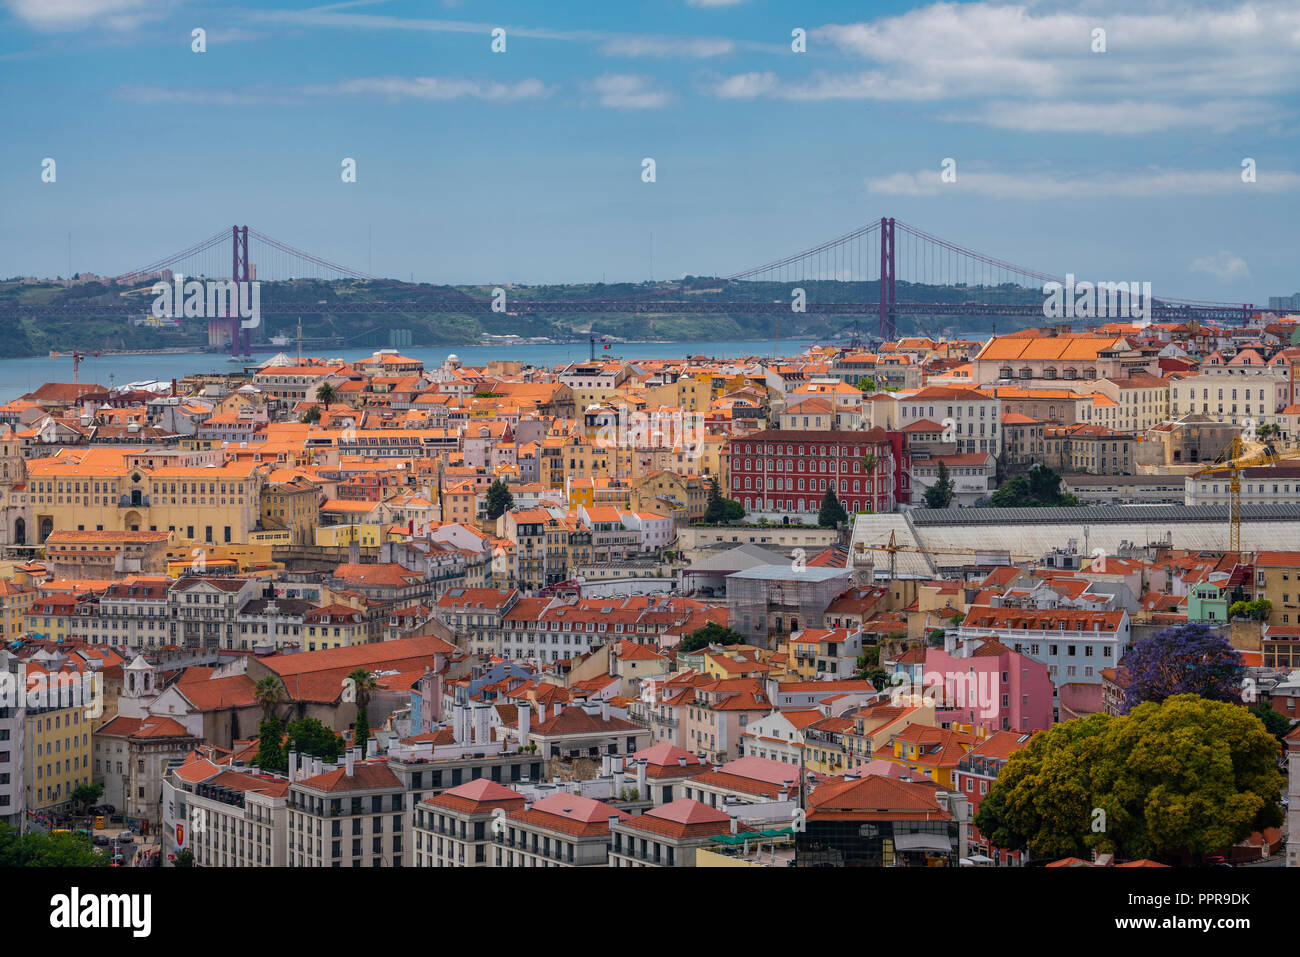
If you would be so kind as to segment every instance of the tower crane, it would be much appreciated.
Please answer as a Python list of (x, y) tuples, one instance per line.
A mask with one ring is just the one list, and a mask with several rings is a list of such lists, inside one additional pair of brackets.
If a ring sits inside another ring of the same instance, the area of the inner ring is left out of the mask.
[(1240, 435), (1236, 435), (1214, 463), (1201, 470), (1200, 474), (1213, 474), (1226, 473), (1229, 477), (1229, 552), (1241, 552), (1241, 497), (1240, 478), (1242, 471), (1248, 468), (1273, 465), (1283, 460), (1300, 458), (1300, 450), (1277, 451), (1271, 444), (1263, 443), (1259, 449), (1249, 450)]

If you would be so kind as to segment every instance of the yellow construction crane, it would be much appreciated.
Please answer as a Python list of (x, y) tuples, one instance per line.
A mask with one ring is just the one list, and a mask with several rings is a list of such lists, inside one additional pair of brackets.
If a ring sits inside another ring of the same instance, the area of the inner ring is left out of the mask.
[(1200, 474), (1225, 473), (1229, 475), (1229, 552), (1241, 553), (1241, 499), (1240, 476), (1243, 470), (1253, 467), (1274, 465), (1282, 460), (1300, 457), (1300, 449), (1278, 453), (1271, 444), (1263, 443), (1260, 449), (1247, 450), (1247, 445), (1239, 435), (1234, 437), (1215, 462), (1201, 470)]

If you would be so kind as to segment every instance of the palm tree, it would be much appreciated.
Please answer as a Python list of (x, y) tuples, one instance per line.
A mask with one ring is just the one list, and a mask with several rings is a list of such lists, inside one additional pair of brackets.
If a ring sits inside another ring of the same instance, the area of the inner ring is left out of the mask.
[(353, 745), (361, 747), (361, 756), (365, 758), (369, 732), (369, 726), (367, 708), (372, 693), (378, 686), (375, 678), (363, 668), (357, 668), (347, 676), (355, 695), (356, 707), (357, 708), (353, 731)]
[(261, 678), (256, 684), (254, 695), (263, 710), (263, 718), (268, 719), (273, 715), (278, 704), (282, 702), (286, 696), (285, 689), (279, 677), (272, 675)]
[(368, 705), (372, 692), (378, 688), (377, 682), (373, 675), (360, 666), (348, 675), (348, 679), (352, 684), (356, 697), (356, 703), (359, 710)]
[(338, 399), (338, 392), (337, 388), (328, 382), (324, 382), (316, 389), (316, 399), (327, 407)]

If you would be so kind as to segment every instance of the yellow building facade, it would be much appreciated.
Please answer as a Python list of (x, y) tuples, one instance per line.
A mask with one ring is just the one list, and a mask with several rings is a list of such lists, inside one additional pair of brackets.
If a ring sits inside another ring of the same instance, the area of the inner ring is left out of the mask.
[(226, 544), (246, 542), (259, 525), (262, 472), (252, 463), (234, 463), (217, 466), (165, 466), (151, 469), (127, 464), (123, 452), (105, 449), (91, 449), (28, 462), (31, 511), (38, 541), (43, 541), (52, 530), (170, 531), (173, 543)]

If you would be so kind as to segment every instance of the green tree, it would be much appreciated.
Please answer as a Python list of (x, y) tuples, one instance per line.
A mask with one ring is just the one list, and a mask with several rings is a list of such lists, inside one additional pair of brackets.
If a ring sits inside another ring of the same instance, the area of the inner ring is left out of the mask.
[(938, 509), (947, 508), (951, 503), (954, 492), (954, 484), (951, 479), (950, 471), (944, 462), (940, 459), (938, 467), (936, 482), (924, 491), (924, 497), (927, 507)]
[(343, 737), (314, 718), (303, 718), (290, 721), (286, 729), (288, 736), (287, 750), (316, 757), (328, 762), (336, 761), (344, 747)]
[(284, 746), (284, 727), (277, 715), (269, 714), (259, 722), (258, 741), (258, 752), (253, 762), (260, 768), (268, 771), (285, 772), (288, 768), (288, 758)]
[(677, 647), (679, 654), (691, 652), (710, 645), (722, 646), (745, 643), (745, 637), (737, 631), (714, 622), (710, 622), (701, 628), (683, 637)]
[(704, 521), (710, 524), (721, 524), (725, 517), (725, 508), (716, 477), (709, 477), (706, 510), (704, 516)]
[(173, 863), (175, 867), (194, 867), (194, 856), (193, 851), (189, 848), (185, 848), (175, 855), (175, 859)]
[(722, 496), (716, 476), (709, 478), (707, 506), (703, 519), (706, 524), (726, 524), (744, 519), (745, 509), (740, 503)]
[(329, 382), (323, 382), (318, 387), (315, 394), (316, 400), (327, 407), (336, 401), (339, 394), (337, 388)]
[(489, 486), (486, 496), (486, 511), (488, 518), (494, 520), (514, 508), (514, 502), (512, 494), (504, 481), (498, 478)]
[(836, 497), (833, 489), (828, 488), (823, 498), (818, 515), (818, 523), (820, 527), (834, 528), (848, 521), (848, 515), (845, 509)]
[(74, 808), (75, 813), (84, 814), (97, 802), (104, 792), (104, 785), (100, 783), (88, 783), (77, 786), (70, 794), (70, 800)]
[(0, 824), (0, 868), (19, 867), (81, 868), (92, 867), (107, 867), (111, 863), (107, 855), (94, 847), (88, 835), (83, 833), (53, 834), (34, 832), (23, 834), (17, 829), (7, 824)]
[(1075, 506), (1079, 504), (1077, 497), (1060, 489), (1061, 475), (1047, 466), (1037, 465), (1026, 474), (1016, 476), (996, 490), (990, 498), (989, 504), (993, 507), (1054, 507)]
[(1086, 856), (1092, 850), (1109, 851), (1124, 859), (1190, 855), (1196, 860), (1229, 847), (1253, 832), (1281, 825), (1284, 816), (1279, 801), (1284, 780), (1276, 765), (1281, 746), (1259, 718), (1241, 706), (1188, 694), (1139, 705), (1123, 716), (1094, 715), (1058, 725), (1037, 735), (1011, 758), (980, 807), (974, 823), (997, 847), (1027, 848), (1038, 857)]
[(320, 421), (322, 414), (321, 406), (314, 405), (302, 415), (300, 421), (309, 424), (314, 424)]
[(1267, 731), (1281, 742), (1291, 730), (1291, 722), (1288, 718), (1272, 708), (1271, 704), (1264, 702), (1258, 702), (1249, 709), (1264, 725)]
[(858, 380), (855, 387), (864, 392), (875, 392), (877, 387), (873, 378), (864, 376)]

